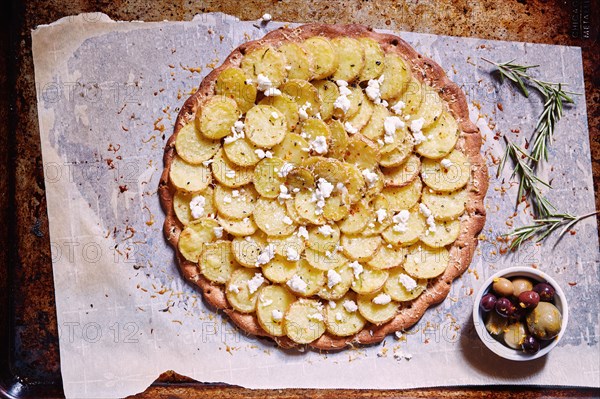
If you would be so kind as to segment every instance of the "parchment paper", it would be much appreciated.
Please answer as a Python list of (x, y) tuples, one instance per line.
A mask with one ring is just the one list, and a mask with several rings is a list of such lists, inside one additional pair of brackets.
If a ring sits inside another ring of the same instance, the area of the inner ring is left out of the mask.
[[(260, 26), (222, 14), (202, 14), (190, 22), (113, 22), (104, 14), (88, 14), (65, 18), (33, 31), (33, 49), (55, 281), (62, 375), (67, 398), (120, 397), (142, 391), (162, 372), (170, 369), (203, 382), (223, 382), (254, 388), (316, 387), (349, 388), (400, 388), (490, 384), (600, 386), (599, 304), (599, 257), (596, 219), (590, 217), (556, 245), (552, 238), (541, 246), (527, 245), (514, 254), (503, 255), (505, 245), (496, 240), (497, 236), (530, 221), (527, 211), (520, 208), (513, 218), (516, 189), (509, 184), (509, 167), (500, 179), (492, 178), (486, 203), (489, 213), (478, 251), (468, 272), (453, 285), (451, 293), (441, 305), (429, 310), (418, 324), (401, 338), (389, 337), (380, 345), (328, 354), (279, 350), (267, 341), (242, 335), (223, 317), (206, 308), (195, 289), (183, 281), (161, 231), (164, 219), (156, 193), (162, 165), (163, 148), (180, 106), (207, 73), (241, 42), (258, 37), (283, 24), (274, 22)], [(493, 136), (505, 133), (521, 145), (530, 135), (543, 104), (534, 92), (527, 100), (508, 84), (501, 85), (488, 74), (491, 69), (480, 57), (542, 65), (537, 71), (545, 80), (567, 82), (573, 92), (584, 93), (580, 48), (400, 33), (415, 49), (439, 62), (468, 95), (473, 117), (484, 133), (486, 157), (493, 177), (504, 145)], [(516, 265), (536, 266), (558, 279), (569, 300), (571, 315), (566, 336), (551, 354), (536, 361), (518, 364), (500, 359), (481, 345), (471, 322), (472, 299), (485, 278), (498, 269)], [(593, 211), (594, 201), (585, 102), (582, 94), (559, 122), (551, 152), (551, 166), (543, 171), (554, 187), (547, 196), (563, 211), (578, 214)]]

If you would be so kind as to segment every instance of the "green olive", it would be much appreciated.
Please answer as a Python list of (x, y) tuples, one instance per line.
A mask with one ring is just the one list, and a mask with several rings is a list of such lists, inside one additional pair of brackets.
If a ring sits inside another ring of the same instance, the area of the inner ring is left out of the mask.
[(507, 297), (513, 295), (514, 290), (513, 283), (509, 280), (505, 278), (496, 278), (493, 283), (492, 288), (494, 292), (501, 296)]
[(492, 335), (499, 335), (503, 333), (508, 324), (508, 319), (500, 316), (497, 312), (493, 311), (487, 314), (485, 325), (488, 332)]
[(526, 320), (529, 331), (533, 336), (539, 339), (546, 340), (552, 339), (558, 335), (561, 329), (562, 321), (562, 317), (560, 311), (552, 304), (548, 302), (540, 302), (527, 316)]
[(524, 324), (521, 322), (517, 322), (508, 326), (504, 331), (503, 339), (506, 345), (514, 349), (520, 349), (521, 345), (524, 341), (527, 335), (527, 331)]
[(513, 295), (517, 297), (523, 292), (527, 291), (531, 291), (533, 289), (533, 285), (531, 281), (525, 278), (516, 278), (512, 280), (512, 282), (514, 290)]

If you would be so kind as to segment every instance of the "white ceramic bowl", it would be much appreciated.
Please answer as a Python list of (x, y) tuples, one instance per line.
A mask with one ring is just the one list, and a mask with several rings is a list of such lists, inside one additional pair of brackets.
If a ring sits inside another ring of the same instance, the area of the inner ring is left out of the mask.
[[(520, 361), (524, 361), (536, 359), (546, 355), (556, 346), (564, 334), (568, 323), (568, 306), (566, 298), (563, 291), (556, 281), (545, 273), (536, 269), (527, 267), (511, 267), (500, 271), (488, 278), (475, 298), (473, 310), (473, 322), (478, 335), (487, 348), (499, 356), (509, 360)], [(554, 304), (562, 314), (562, 322), (561, 329), (558, 336), (547, 345), (534, 354), (529, 354), (522, 351), (513, 349), (500, 342), (491, 336), (485, 328), (484, 313), (479, 306), (482, 297), (490, 291), (494, 279), (501, 277), (507, 278), (514, 277), (525, 277), (538, 282), (547, 282), (555, 289)]]

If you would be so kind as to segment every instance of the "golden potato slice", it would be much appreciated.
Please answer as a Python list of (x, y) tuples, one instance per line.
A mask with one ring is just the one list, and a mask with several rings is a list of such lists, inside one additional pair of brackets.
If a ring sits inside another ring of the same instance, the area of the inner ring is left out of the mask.
[[(401, 302), (408, 301), (415, 299), (427, 288), (427, 279), (419, 279), (415, 280), (407, 274), (402, 267), (399, 267), (389, 270), (389, 276), (384, 286), (384, 292), (390, 296), (392, 300)], [(404, 285), (407, 284), (410, 290)]]
[(300, 344), (307, 344), (316, 340), (324, 333), (326, 329), (324, 321), (324, 314), (321, 303), (316, 300), (300, 299), (290, 305), (285, 315), (283, 323), (283, 330), (288, 337), (293, 341)]
[[(301, 136), (305, 138), (309, 143), (309, 147), (312, 142), (316, 140), (324, 138), (329, 141), (331, 134), (330, 130), (327, 124), (321, 120), (312, 118), (304, 121), (301, 126)], [(311, 148), (311, 153), (316, 154), (316, 150), (313, 148)], [(329, 150), (327, 147), (327, 151)]]
[(381, 99), (388, 100), (398, 97), (406, 87), (406, 83), (410, 80), (411, 76), (410, 70), (408, 66), (399, 55), (392, 53), (387, 53), (384, 58), (384, 69), (383, 73), (384, 77), (384, 82), (380, 85)]
[(287, 133), (282, 142), (273, 147), (272, 151), (274, 156), (291, 163), (298, 165), (300, 164), (309, 157), (309, 152), (305, 150), (309, 148), (309, 142), (297, 133)]
[(384, 122), (386, 118), (390, 116), (390, 112), (386, 107), (380, 104), (374, 105), (372, 114), (367, 124), (363, 128), (361, 132), (364, 136), (374, 141), (382, 140), (384, 136)]
[(270, 148), (282, 142), (288, 130), (287, 122), (283, 113), (273, 106), (259, 104), (250, 109), (246, 114), (245, 127), (246, 137), (254, 144), (262, 148)]
[(294, 199), (289, 199), (285, 201), (286, 209), (289, 216), (296, 224), (301, 225), (306, 225), (310, 222), (308, 220), (300, 216), (297, 209), (296, 208)]
[(201, 104), (197, 111), (196, 122), (198, 129), (203, 136), (209, 139), (219, 139), (231, 134), (231, 129), (240, 116), (240, 111), (236, 103), (233, 99), (224, 96), (216, 95), (209, 98)]
[(220, 225), (230, 234), (235, 236), (239, 236), (243, 237), (251, 235), (255, 233), (257, 229), (257, 227), (252, 217), (247, 217), (240, 220), (230, 219), (222, 215), (218, 215), (217, 219), (218, 219)]
[[(444, 192), (449, 192), (457, 190), (465, 186), (469, 180), (471, 172), (471, 166), (469, 161), (463, 153), (457, 150), (453, 150), (448, 156), (441, 160), (424, 159), (422, 164), (421, 175), (425, 184), (434, 190)], [(446, 167), (443, 164), (444, 160), (450, 161), (450, 165)]]
[(379, 43), (371, 38), (365, 37), (358, 39), (363, 46), (365, 54), (365, 59), (364, 66), (359, 76), (359, 81), (364, 82), (372, 79), (376, 79), (384, 72), (384, 64), (385, 54)]
[(246, 53), (241, 63), (241, 68), (247, 76), (251, 78), (253, 82), (257, 81), (259, 75), (262, 75), (268, 78), (272, 83), (272, 87), (279, 87), (283, 82), (287, 75), (286, 64), (287, 66), (285, 55), (270, 46), (263, 46)]
[(307, 241), (308, 247), (318, 252), (323, 253), (327, 251), (334, 251), (340, 240), (340, 232), (339, 227), (335, 224), (328, 224), (321, 226), (312, 226), (308, 228), (309, 237)]
[(335, 72), (338, 67), (338, 62), (337, 55), (331, 43), (327, 38), (314, 36), (305, 40), (301, 45), (307, 51), (310, 64), (310, 69), (313, 74), (311, 79), (314, 80), (327, 78)]
[(287, 62), (288, 79), (296, 79), (309, 80), (312, 75), (310, 68), (310, 63), (307, 52), (298, 43), (289, 42), (281, 45), (278, 49), (280, 52), (284, 54)]
[(255, 234), (250, 237), (235, 237), (232, 241), (232, 249), (234, 257), (239, 264), (245, 267), (253, 268), (257, 267), (257, 261), (260, 254), (263, 251), (267, 244), (266, 239), (262, 234)]
[(262, 329), (272, 336), (281, 336), (285, 335), (283, 328), (283, 317), (292, 303), (296, 300), (296, 297), (285, 288), (277, 285), (263, 286), (259, 291), (256, 311), (257, 319)]
[[(366, 228), (362, 231), (361, 236), (367, 237), (379, 235), (391, 224), (392, 220), (391, 220), (393, 213), (389, 211), (389, 204), (386, 197), (381, 194), (376, 194), (370, 202), (370, 207), (375, 211), (370, 222), (368, 223)], [(385, 211), (385, 213), (381, 212)]]
[(254, 220), (258, 228), (270, 236), (286, 236), (292, 234), (295, 230), (297, 226), (289, 216), (286, 209), (285, 205), (281, 203), (277, 200), (273, 200), (260, 197), (256, 203), (254, 211)]
[(296, 189), (305, 190), (312, 190), (315, 186), (315, 179), (311, 172), (307, 168), (301, 167), (296, 167), (288, 172), (286, 178), (286, 185), (292, 190)]
[(370, 200), (378, 196), (382, 191), (384, 187), (384, 176), (379, 167), (375, 167), (372, 171), (366, 168), (363, 171), (363, 175), (367, 184), (366, 199)]
[(347, 88), (352, 92), (346, 96), (350, 102), (350, 107), (345, 113), (342, 109), (334, 107), (333, 115), (337, 118), (343, 120), (347, 120), (357, 114), (358, 111), (363, 102), (367, 100), (367, 98), (360, 86), (352, 85)]
[(256, 86), (249, 82), (248, 77), (241, 69), (234, 67), (229, 67), (220, 73), (217, 78), (215, 86), (216, 94), (225, 96), (234, 100), (236, 103), (241, 113), (247, 112), (255, 103), (257, 92)]
[(284, 257), (280, 255), (276, 255), (269, 263), (262, 265), (262, 271), (265, 277), (271, 281), (275, 283), (286, 283), (290, 279), (296, 274), (298, 267), (298, 261), (291, 261)]
[(211, 218), (201, 218), (194, 221), (190, 222), (180, 234), (178, 244), (178, 248), (183, 257), (191, 262), (196, 263), (203, 249), (203, 244), (215, 241), (217, 237), (214, 229), (219, 227), (219, 223), (215, 220)]
[(241, 138), (232, 142), (226, 143), (223, 146), (224, 151), (226, 156), (232, 163), (242, 167), (252, 166), (259, 162), (260, 159), (256, 151), (260, 149), (259, 147), (255, 145), (245, 138)]
[(284, 160), (274, 157), (272, 158), (266, 158), (260, 161), (255, 167), (253, 180), (256, 190), (262, 197), (271, 198), (277, 198), (281, 191), (280, 186), (284, 185), (286, 179), (279, 174), (279, 172), (284, 164)]
[(314, 249), (310, 248), (306, 248), (304, 255), (307, 261), (310, 265), (316, 269), (320, 270), (325, 271), (338, 268), (342, 266), (347, 263), (347, 259), (341, 252), (337, 252), (336, 249), (337, 245), (332, 245), (330, 249), (325, 250), (324, 252), (320, 252)]
[(340, 231), (346, 234), (357, 234), (361, 232), (366, 228), (368, 223), (373, 219), (373, 210), (370, 209), (367, 203), (363, 200), (356, 203), (351, 206), (349, 215), (340, 222), (339, 225)]
[(228, 280), (231, 274), (240, 266), (236, 261), (233, 255), (232, 246), (230, 241), (222, 240), (210, 243), (204, 243), (203, 248), (198, 261), (201, 273), (211, 282), (219, 284), (225, 284)]
[(457, 239), (460, 233), (460, 221), (456, 220), (451, 220), (445, 221), (436, 222), (436, 226), (434, 231), (426, 230), (420, 237), (421, 241), (432, 248), (436, 248), (443, 247), (452, 243)]
[(374, 269), (365, 265), (363, 271), (359, 276), (360, 277), (354, 279), (350, 288), (355, 292), (359, 294), (365, 294), (375, 292), (381, 289), (385, 283), (388, 277), (388, 273), (386, 270)]
[(424, 120), (423, 127), (424, 129), (435, 123), (442, 113), (443, 109), (443, 102), (436, 89), (427, 85), (422, 88), (423, 96), (422, 101), (419, 108), (412, 118), (414, 120), (422, 118)]
[(326, 279), (324, 271), (313, 267), (304, 259), (301, 259), (298, 263), (298, 267), (295, 275), (291, 277), (286, 284), (290, 289), (293, 292), (298, 295), (308, 297), (315, 295), (322, 288), (325, 283)]
[(174, 211), (178, 219), (183, 225), (187, 225), (191, 221), (198, 218), (193, 216), (190, 207), (190, 202), (197, 196), (202, 196), (204, 199), (204, 204), (202, 207), (202, 212), (195, 216), (202, 217), (206, 217), (216, 213), (216, 208), (213, 201), (213, 188), (208, 187), (200, 193), (190, 193), (183, 191), (177, 191), (174, 196), (173, 203)]
[(175, 142), (175, 147), (178, 155), (185, 161), (191, 164), (199, 164), (209, 159), (218, 151), (221, 146), (220, 141), (208, 139), (199, 133), (196, 127), (195, 123), (188, 123), (179, 130)]
[[(295, 101), (298, 106), (303, 108), (308, 116), (312, 116), (319, 113), (321, 104), (318, 91), (312, 84), (305, 80), (297, 79), (290, 79), (280, 87), (281, 91), (291, 97), (293, 101)], [(309, 106), (305, 106), (308, 102)]]
[(382, 171), (384, 176), (384, 181), (385, 187), (404, 187), (416, 179), (420, 172), (421, 164), (420, 158), (414, 154), (411, 154), (404, 163), (399, 166), (390, 168), (386, 168)]
[(393, 167), (398, 166), (405, 162), (412, 153), (413, 147), (413, 143), (411, 135), (407, 131), (406, 129), (400, 129), (396, 131), (394, 143), (392, 144), (393, 148), (390, 152), (384, 153), (381, 157), (379, 164), (384, 167)]
[(402, 265), (404, 262), (405, 257), (407, 253), (406, 249), (402, 247), (393, 247), (389, 244), (385, 245), (382, 245), (377, 252), (374, 257), (366, 261), (366, 265), (374, 269), (390, 269)]
[(412, 208), (419, 200), (421, 195), (422, 185), (420, 178), (416, 178), (409, 184), (403, 187), (387, 187), (381, 193), (388, 199), (389, 211), (396, 212), (403, 210)]
[(348, 145), (347, 147), (345, 161), (356, 166), (362, 170), (366, 169), (371, 170), (378, 166), (380, 155), (376, 144), (367, 138), (360, 134), (355, 134), (348, 139)]
[(348, 192), (348, 198), (351, 204), (356, 203), (364, 197), (367, 190), (367, 186), (361, 170), (357, 166), (345, 163), (343, 165), (348, 179), (346, 183), (345, 182), (345, 187)]
[(349, 290), (353, 280), (353, 271), (347, 263), (337, 268), (331, 270), (335, 270), (336, 274), (340, 276), (341, 280), (336, 284), (332, 284), (330, 288), (329, 278), (327, 282), (321, 289), (318, 294), (320, 297), (326, 300), (335, 300), (339, 299), (345, 295)]
[(242, 219), (251, 215), (252, 215), (256, 202), (259, 196), (255, 189), (250, 185), (234, 189), (221, 185), (216, 185), (214, 192), (214, 199), (216, 207), (219, 213), (228, 218), (233, 219)]
[(344, 127), (350, 132), (360, 131), (369, 121), (373, 113), (374, 109), (374, 104), (370, 100), (366, 99), (360, 104), (358, 112), (353, 116), (346, 121)]
[[(408, 220), (404, 223), (399, 220), (399, 223), (393, 223), (381, 234), (387, 243), (394, 245), (401, 245), (405, 246), (413, 244), (418, 241), (420, 236), (425, 232), (427, 226), (426, 224), (426, 220), (416, 205), (409, 211), (401, 211), (408, 214)], [(395, 219), (400, 219), (398, 214)]]
[(322, 213), (317, 213), (317, 202), (312, 200), (313, 196), (313, 193), (307, 190), (303, 190), (296, 195), (294, 204), (298, 214), (302, 218), (308, 220), (311, 224), (321, 225), (325, 224), (327, 221)]
[(320, 80), (316, 81), (311, 82), (316, 88), (318, 92), (321, 106), (319, 111), (322, 119), (325, 120), (329, 119), (333, 115), (334, 107), (334, 103), (339, 96), (340, 95), (338, 86), (335, 83), (328, 80)]
[(335, 192), (334, 194), (325, 200), (325, 205), (323, 208), (323, 213), (324, 217), (328, 220), (337, 222), (345, 218), (349, 215), (350, 210), (350, 206), (344, 194), (339, 192)]
[(298, 126), (299, 120), (299, 107), (297, 103), (289, 96), (284, 94), (277, 96), (267, 96), (262, 99), (259, 103), (259, 105), (267, 105), (272, 106), (276, 108), (285, 115), (287, 124), (289, 130), (294, 130)]
[[(273, 244), (275, 247), (275, 253), (284, 257), (295, 257), (296, 254), (301, 255), (304, 251), (306, 247), (303, 237), (299, 237), (297, 233), (286, 236), (270, 236), (267, 238), (269, 243)], [(290, 254), (290, 250), (292, 251)]]
[(362, 43), (355, 39), (347, 37), (339, 37), (331, 40), (331, 41), (336, 53), (338, 61), (338, 67), (332, 76), (333, 80), (343, 80), (349, 82), (354, 80), (358, 77), (364, 66), (365, 56), (365, 52)]
[(399, 101), (403, 101), (405, 104), (403, 111), (403, 115), (414, 115), (418, 110), (423, 100), (424, 94), (422, 90), (423, 86), (418, 80), (413, 77), (410, 77), (409, 81), (404, 84), (405, 89), (402, 93), (398, 98)]
[(345, 156), (348, 144), (348, 136), (342, 124), (339, 120), (329, 120), (327, 124), (331, 133), (330, 141), (328, 151), (328, 156), (338, 159), (342, 160)]
[(376, 325), (382, 324), (394, 318), (397, 313), (399, 305), (397, 302), (391, 300), (387, 303), (377, 304), (379, 298), (389, 299), (388, 295), (384, 293), (371, 293), (369, 294), (358, 295), (357, 302), (358, 310), (363, 317), (370, 322)]
[(316, 180), (319, 182), (321, 178), (334, 185), (335, 186), (339, 183), (345, 183), (348, 179), (346, 172), (343, 166), (343, 163), (336, 159), (330, 158), (318, 158), (309, 168), (311, 169)]
[(372, 258), (377, 252), (381, 246), (382, 240), (380, 236), (365, 237), (360, 235), (351, 235), (343, 234), (340, 243), (343, 249), (344, 254), (350, 258), (350, 259), (364, 261)]
[(240, 187), (251, 182), (253, 177), (253, 167), (241, 167), (231, 162), (226, 156), (223, 149), (222, 149), (217, 152), (213, 158), (213, 162), (211, 163), (212, 175), (218, 182), (226, 186), (234, 188)]
[(420, 243), (417, 243), (407, 249), (409, 251), (403, 266), (408, 274), (415, 278), (426, 279), (437, 277), (445, 271), (449, 262), (449, 253), (444, 247), (440, 248), (432, 248)]
[[(353, 335), (362, 330), (366, 323), (366, 321), (363, 316), (350, 305), (344, 306), (345, 301), (351, 301), (355, 306), (356, 302), (356, 296), (353, 292), (349, 292), (347, 295), (335, 302), (335, 308), (330, 304), (326, 306), (326, 321), (327, 331), (334, 335), (343, 337)], [(348, 309), (353, 310), (355, 311), (349, 311)]]
[(449, 154), (454, 148), (458, 139), (460, 133), (456, 119), (446, 111), (444, 111), (436, 121), (426, 129), (423, 130), (423, 135), (428, 138), (427, 140), (422, 142), (416, 146), (416, 151), (425, 157), (433, 159), (437, 159), (442, 158)]
[(464, 188), (456, 191), (448, 192), (437, 192), (428, 188), (423, 190), (421, 201), (429, 208), (433, 215), (439, 220), (449, 220), (456, 219), (464, 213), (466, 204), (468, 197), (468, 191)]
[(211, 176), (210, 169), (203, 164), (195, 165), (186, 162), (178, 156), (175, 156), (170, 167), (169, 177), (171, 182), (177, 189), (189, 192), (198, 192), (207, 188), (211, 182)]
[(251, 313), (255, 311), (260, 286), (268, 283), (261, 274), (252, 269), (244, 268), (239, 268), (232, 273), (226, 285), (226, 297), (230, 305), (236, 310), (242, 313)]

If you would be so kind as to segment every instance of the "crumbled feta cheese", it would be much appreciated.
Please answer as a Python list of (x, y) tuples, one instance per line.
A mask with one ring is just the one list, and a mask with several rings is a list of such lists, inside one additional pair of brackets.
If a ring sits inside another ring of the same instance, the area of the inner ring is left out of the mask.
[(314, 192), (311, 199), (312, 202), (316, 202), (316, 207), (315, 214), (319, 215), (323, 213), (323, 208), (325, 205), (325, 199), (330, 197), (334, 187), (333, 185), (323, 178), (319, 178), (317, 183), (317, 187)]
[(328, 303), (328, 304), (331, 309), (335, 309), (337, 306), (336, 302), (332, 300), (331, 299)]
[(205, 167), (209, 167), (214, 161), (214, 159), (210, 159), (208, 160), (202, 162), (202, 163)]
[(215, 233), (216, 238), (222, 238), (223, 236), (223, 227), (219, 227), (214, 227), (213, 229), (214, 235)]
[(290, 65), (286, 65), (285, 68), (285, 70), (290, 71), (292, 68), (292, 66)]
[(402, 114), (402, 110), (405, 108), (406, 104), (402, 101), (400, 100), (394, 105), (390, 108), (394, 113), (398, 115)]
[(348, 82), (341, 80), (337, 80), (336, 83), (339, 87), (340, 95), (334, 102), (334, 108), (342, 110), (343, 114), (347, 112), (351, 106), (351, 102), (347, 96), (352, 93), (348, 88)]
[(381, 208), (375, 211), (378, 223), (383, 223), (383, 222), (387, 216), (387, 210), (383, 208)]
[(237, 294), (238, 292), (239, 294), (239, 286), (235, 285), (236, 284), (231, 284), (228, 289), (229, 291)]
[(262, 265), (266, 264), (272, 260), (275, 256), (275, 245), (273, 244), (269, 244), (263, 249), (259, 255), (255, 264), (255, 266), (259, 267)]
[(344, 319), (343, 314), (340, 312), (336, 312), (336, 316), (335, 317), (336, 321), (342, 322)]
[(246, 79), (245, 82), (246, 85), (249, 85), (253, 83), (253, 80), (251, 79)]
[(288, 225), (292, 225), (293, 224), (293, 220), (288, 216), (287, 215), (282, 219), (283, 223), (284, 223)]
[(368, 188), (372, 188), (376, 183), (379, 179), (379, 177), (377, 173), (369, 170), (365, 168), (362, 172), (362, 174), (365, 179), (367, 183)]
[(317, 230), (321, 235), (328, 236), (332, 235), (334, 233), (334, 229), (329, 225), (322, 225), (324, 226), (319, 226)]
[(417, 284), (415, 280), (411, 277), (406, 274), (401, 274), (399, 275), (398, 280), (401, 285), (408, 291), (410, 291), (414, 290), (417, 286)]
[(281, 185), (279, 186), (280, 192), (278, 196), (278, 200), (281, 202), (285, 201), (285, 200), (293, 198), (292, 197), (290, 193), (289, 195), (289, 190), (285, 185)]
[(352, 313), (358, 310), (358, 308), (357, 303), (352, 300), (346, 300), (343, 302), (343, 306), (347, 312)]
[(411, 121), (410, 129), (413, 135), (413, 141), (415, 145), (417, 145), (427, 140), (427, 137), (424, 136), (421, 130), (425, 121), (424, 121), (423, 117), (415, 120)]
[(284, 178), (285, 177), (295, 168), (294, 164), (286, 162), (287, 163), (284, 163), (280, 170), (277, 172), (279, 176), (280, 177)]
[[(264, 95), (267, 97), (272, 97), (279, 96), (283, 93), (278, 89), (273, 87), (271, 87), (264, 91)], [(275, 119), (277, 119), (276, 117)]]
[(257, 156), (258, 156), (259, 159), (270, 158), (274, 157), (273, 156), (272, 152), (267, 150), (268, 151), (265, 151), (261, 149), (257, 149), (254, 151)]
[(380, 294), (373, 298), (372, 302), (375, 304), (381, 305), (385, 305), (391, 302), (391, 298), (388, 294), (382, 293), (380, 293)]
[(303, 238), (308, 240), (309, 237), (308, 232), (305, 226), (301, 226), (298, 228), (297, 235), (298, 237)]
[(428, 228), (426, 232), (426, 234), (437, 231), (436, 230), (436, 228), (435, 219), (431, 211), (425, 204), (421, 203), (419, 206), (419, 208), (422, 214), (427, 218), (427, 222)]
[(397, 331), (396, 330), (395, 335), (397, 339), (401, 339), (403, 335), (401, 331)]
[(272, 317), (273, 321), (278, 322), (282, 320), (283, 318), (283, 312), (277, 309), (273, 309), (275, 310), (272, 310)]
[(286, 250), (286, 256), (287, 260), (292, 261), (299, 261), (300, 259), (300, 255), (298, 251), (295, 248), (291, 247), (287, 247)]
[(405, 127), (405, 123), (397, 116), (392, 116), (384, 118), (384, 143), (393, 143), (395, 139), (395, 133), (397, 129)]
[(354, 261), (349, 264), (349, 267), (353, 269), (354, 275), (355, 278), (359, 278), (362, 273), (364, 270), (363, 266), (357, 261)]
[(270, 79), (266, 76), (260, 73), (257, 77), (257, 89), (264, 92), (266, 90), (272, 87), (272, 83)]
[(306, 293), (307, 283), (302, 280), (299, 276), (295, 274), (291, 279), (286, 282), (287, 286), (293, 291), (300, 293)]
[(384, 78), (383, 74), (379, 79), (372, 79), (368, 81), (368, 85), (365, 89), (365, 93), (367, 94), (368, 98), (375, 102), (376, 104), (381, 102), (381, 95), (380, 86), (384, 79)]
[(232, 198), (236, 198), (239, 197), (240, 193), (240, 191), (238, 190), (232, 190)]
[(262, 306), (267, 307), (265, 306), (269, 306), (273, 304), (273, 300), (269, 299), (265, 299), (261, 298), (261, 302)]
[(271, 114), (271, 116), (273, 119), (277, 119), (279, 118), (279, 114), (277, 112), (273, 111)]
[(327, 284), (329, 289), (333, 288), (335, 285), (339, 284), (342, 280), (342, 279), (341, 275), (331, 268), (327, 273), (327, 277), (328, 281)]
[(325, 136), (317, 136), (314, 140), (309, 143), (309, 149), (310, 149), (321, 155), (326, 154), (328, 151), (328, 146), (327, 141)]
[(229, 204), (232, 203), (232, 197), (228, 195), (227, 195), (223, 197), (223, 201), (225, 204)]
[(347, 122), (344, 123), (344, 130), (350, 134), (354, 134), (358, 133), (358, 129), (354, 127), (351, 123), (347, 121)]
[(315, 313), (313, 314), (308, 316), (309, 320), (324, 321), (324, 316), (320, 313)]
[(193, 197), (189, 204), (191, 212), (193, 218), (196, 219), (200, 218), (204, 213), (204, 208), (206, 204), (206, 200), (204, 196), (200, 195), (198, 195)]
[(271, 14), (267, 13), (266, 13), (261, 17), (262, 21), (267, 22), (271, 21), (272, 19), (272, 18)]
[(255, 273), (254, 277), (250, 280), (247, 283), (250, 295), (251, 294), (252, 294), (258, 290), (258, 289), (265, 281), (264, 277), (259, 273)]
[(393, 227), (392, 228), (394, 232), (398, 232), (401, 233), (405, 232), (409, 229), (408, 228), (407, 224), (409, 220), (410, 214), (408, 210), (402, 210), (392, 217), (392, 222), (395, 223)]
[(241, 221), (244, 223), (249, 223), (250, 221), (251, 220), (247, 217), (246, 217)]
[(448, 159), (444, 158), (445, 159), (442, 159), (440, 163), (444, 168), (448, 169), (453, 166), (453, 162)]
[(300, 106), (298, 111), (300, 119), (303, 120), (308, 119), (309, 115), (308, 116), (307, 110), (311, 108), (312, 107), (310, 103), (309, 102), (305, 102), (305, 104), (301, 106)]
[(227, 170), (225, 173), (225, 175), (226, 177), (231, 179), (235, 178), (236, 175), (236, 171), (234, 170)]
[(234, 123), (235, 124), (231, 128), (232, 135), (224, 138), (224, 143), (227, 144), (234, 142), (237, 140), (245, 137), (244, 129), (245, 125), (243, 121), (239, 120)]

